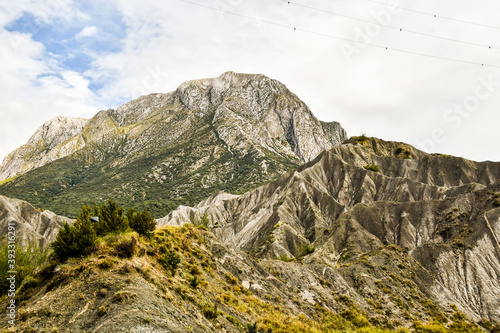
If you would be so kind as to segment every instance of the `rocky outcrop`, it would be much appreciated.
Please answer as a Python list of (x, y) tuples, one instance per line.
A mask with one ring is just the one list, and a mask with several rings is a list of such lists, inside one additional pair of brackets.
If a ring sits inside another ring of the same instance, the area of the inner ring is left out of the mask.
[(7, 238), (10, 224), (15, 227), (16, 243), (22, 246), (32, 242), (37, 242), (40, 247), (44, 248), (53, 241), (57, 235), (58, 231), (62, 226), (64, 222), (72, 223), (72, 220), (65, 217), (59, 216), (49, 211), (43, 211), (34, 207), (28, 203), (21, 200), (8, 198), (0, 195), (0, 233), (3, 238)]
[[(0, 167), (0, 181), (26, 172), (78, 151), (88, 144), (93, 144), (105, 148), (107, 142), (104, 138), (124, 135), (128, 148), (137, 151), (145, 148), (146, 143), (151, 141), (150, 132), (154, 123), (149, 120), (169, 122), (173, 115), (166, 110), (169, 106), (192, 113), (185, 121), (186, 125), (195, 126), (195, 118), (212, 115), (212, 122), (218, 135), (226, 145), (234, 150), (246, 152), (253, 147), (260, 147), (285, 155), (296, 155), (301, 162), (309, 161), (325, 149), (329, 149), (347, 139), (345, 131), (337, 122), (325, 123), (316, 119), (307, 106), (288, 90), (283, 84), (262, 75), (239, 74), (232, 72), (226, 72), (217, 78), (191, 81), (184, 83), (174, 92), (166, 94), (152, 94), (127, 103), (115, 110), (111, 109), (99, 113), (91, 120), (81, 118), (57, 117), (45, 123), (36, 131), (25, 145), (17, 149), (7, 156)], [(176, 141), (189, 127), (185, 126), (169, 141)], [(110, 128), (107, 117), (113, 121)], [(162, 111), (162, 116), (158, 117), (158, 111)]]
[[(408, 252), (408, 259), (424, 269), (416, 273), (411, 280), (429, 297), (445, 308), (453, 303), (475, 320), (483, 318), (500, 323), (500, 249), (498, 242), (500, 231), (500, 163), (487, 162), (479, 163), (444, 155), (428, 155), (405, 144), (361, 137), (352, 139), (348, 143), (335, 147), (278, 180), (236, 197), (231, 197), (224, 193), (211, 197), (193, 208), (182, 207), (157, 221), (159, 225), (180, 225), (206, 217), (210, 222), (210, 228), (219, 239), (234, 248), (243, 250), (260, 258), (299, 258), (312, 249), (317, 249), (307, 257), (310, 262), (332, 266), (359, 262), (363, 258), (378, 257), (380, 249), (392, 244)], [(366, 297), (365, 291), (355, 287), (361, 283), (355, 278), (350, 285), (362, 297)]]
[(0, 181), (22, 174), (51, 162), (57, 159), (62, 158), (71, 154), (85, 146), (85, 142), (80, 134), (89, 119), (65, 117), (57, 117), (43, 124), (31, 137), (26, 144), (15, 150), (6, 156), (0, 167)]
[(301, 162), (309, 161), (322, 151), (339, 144), (347, 139), (346, 133), (337, 122), (325, 123), (317, 120), (307, 106), (292, 93), (283, 84), (262, 75), (239, 74), (232, 72), (226, 72), (218, 78), (192, 81), (183, 84), (169, 97), (169, 102), (173, 104), (181, 104), (191, 111), (198, 112), (202, 116), (214, 113), (212, 122), (219, 136), (228, 146), (238, 151), (248, 149), (248, 147), (261, 147), (281, 155), (296, 155)]
[[(346, 133), (337, 122), (325, 123), (318, 120), (304, 103), (281, 83), (265, 76), (227, 72), (219, 77), (185, 82), (172, 93), (143, 96), (116, 109), (101, 111), (89, 120), (80, 120), (79, 125), (70, 126), (57, 119), (41, 128), (27, 144), (9, 156), (0, 168), (3, 177), (20, 176), (0, 186), (0, 193), (25, 200), (60, 214), (75, 216), (76, 212), (67, 210), (69, 201), (75, 209), (80, 205), (112, 196), (131, 207), (146, 207), (159, 217), (180, 204), (192, 204), (220, 190), (240, 193), (277, 178), (282, 174), (313, 158), (325, 149), (330, 149), (347, 139)], [(158, 198), (169, 201), (163, 206), (157, 206)]]

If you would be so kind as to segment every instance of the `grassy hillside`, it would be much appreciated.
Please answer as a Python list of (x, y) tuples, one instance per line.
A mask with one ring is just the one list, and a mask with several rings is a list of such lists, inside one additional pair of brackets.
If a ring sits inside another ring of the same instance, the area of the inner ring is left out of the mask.
[[(375, 303), (373, 311), (367, 312), (355, 305), (357, 301), (346, 294), (337, 294), (335, 303), (325, 300), (312, 301), (298, 290), (312, 281), (302, 281), (302, 287), (278, 274), (277, 266), (299, 273), (309, 269), (300, 262), (257, 261), (244, 254), (230, 249), (222, 244), (209, 232), (191, 225), (180, 228), (168, 227), (157, 230), (151, 239), (144, 239), (133, 233), (109, 235), (99, 239), (93, 253), (84, 258), (71, 259), (64, 263), (50, 265), (25, 283), (18, 291), (19, 303), (17, 329), (26, 332), (91, 332), (154, 331), (167, 329), (172, 332), (216, 332), (224, 330), (228, 332), (311, 332), (315, 333), (332, 332), (480, 332), (478, 326), (469, 323), (457, 309), (448, 321), (431, 301), (414, 299), (416, 303), (427, 302), (432, 321), (424, 324), (415, 318), (413, 324), (406, 327), (401, 323), (381, 320)], [(181, 260), (174, 270), (169, 261), (168, 253), (174, 253)], [(326, 293), (335, 281), (318, 279)], [(387, 249), (396, 258), (404, 252)]]

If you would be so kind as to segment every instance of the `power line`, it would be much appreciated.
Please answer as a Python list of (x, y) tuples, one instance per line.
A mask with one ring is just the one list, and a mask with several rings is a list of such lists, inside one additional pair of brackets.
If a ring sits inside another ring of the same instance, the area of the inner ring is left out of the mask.
[(300, 4), (292, 1), (280, 0), (283, 2), (300, 7), (304, 8), (341, 17), (366, 23), (378, 25), (378, 26), (388, 28), (402, 32), (410, 33), (433, 38), (465, 44), (470, 45), (477, 46), (490, 49), (500, 49), (500, 47), (497, 47), (489, 45), (476, 43), (445, 37), (435, 35), (416, 31), (412, 30), (381, 23), (369, 20), (357, 18), (355, 17), (327, 10), (322, 9)]
[(179, 1), (205, 8), (221, 12), (227, 14), (248, 19), (251, 20), (268, 24), (303, 32), (314, 35), (321, 36), (343, 41), (351, 42), (356, 44), (360, 43), (369, 46), (402, 53), (443, 60), (479, 66), (483, 67), (500, 68), (500, 65), (494, 65), (477, 62), (445, 57), (441, 56), (404, 50), (362, 41), (357, 41), (352, 39), (309, 30), (295, 27), (289, 25), (266, 20), (218, 8), (202, 4), (187, 0), (177, 0)]
[[(399, 6), (396, 7), (398, 8), (407, 11), (418, 13), (423, 15), (430, 16), (436, 18), (443, 19), (466, 24), (495, 29), (500, 30), (500, 27), (470, 21), (453, 18), (451, 17), (443, 16), (431, 13), (413, 9)], [(374, 3), (381, 4), (387, 6), (391, 5), (389, 4), (381, 1), (375, 0), (366, 0)]]

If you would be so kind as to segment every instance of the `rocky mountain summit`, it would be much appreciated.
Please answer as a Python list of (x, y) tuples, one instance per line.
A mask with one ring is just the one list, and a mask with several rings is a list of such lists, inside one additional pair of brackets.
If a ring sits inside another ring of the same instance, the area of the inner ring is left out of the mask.
[(0, 168), (0, 181), (2, 181), (20, 174), (23, 174), (31, 170), (42, 166), (55, 160), (69, 155), (83, 147), (85, 143), (79, 135), (82, 131), (88, 121), (87, 119), (66, 117), (57, 117), (43, 124), (31, 137), (26, 144), (11, 152), (4, 160)]
[(112, 196), (130, 206), (147, 208), (160, 217), (180, 204), (193, 204), (219, 190), (240, 193), (267, 182), (313, 158), (323, 150), (331, 148), (347, 139), (346, 133), (337, 122), (326, 123), (317, 120), (307, 106), (281, 83), (265, 76), (227, 72), (217, 78), (187, 81), (171, 93), (143, 96), (116, 109), (101, 111), (89, 120), (81, 119), (57, 118), (43, 125), (24, 146), (11, 153), (0, 167), (0, 179), (9, 179), (0, 186), (0, 193), (25, 200), (60, 214), (75, 216), (76, 211), (70, 208)]
[[(414, 288), (433, 301), (444, 311), (449, 311), (452, 304), (476, 321), (483, 320), (500, 323), (500, 163), (487, 162), (479, 163), (444, 155), (429, 155), (406, 144), (359, 137), (321, 154), (298, 169), (268, 184), (239, 196), (220, 193), (201, 202), (193, 208), (182, 206), (157, 222), (161, 225), (180, 225), (202, 220), (209, 221), (208, 227), (224, 244), (265, 260), (296, 260), (303, 257), (303, 272), (312, 272), (333, 285), (335, 292), (351, 295), (359, 307), (392, 312), (394, 319), (416, 309), (413, 297), (405, 294)], [(309, 289), (315, 299), (324, 297), (320, 284)], [(389, 248), (398, 249), (392, 258), (382, 254)], [(400, 303), (400, 309), (395, 312), (392, 305)], [(385, 296), (375, 296), (381, 289)], [(294, 278), (283, 272), (289, 281)], [(402, 260), (394, 266), (393, 260)]]

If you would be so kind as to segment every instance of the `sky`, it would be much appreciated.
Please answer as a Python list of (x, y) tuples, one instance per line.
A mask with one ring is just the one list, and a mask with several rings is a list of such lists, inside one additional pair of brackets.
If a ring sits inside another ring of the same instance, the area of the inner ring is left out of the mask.
[(350, 136), (363, 134), (389, 140), (406, 142), (424, 151), (444, 153), (479, 161), (500, 161), (500, 25), (498, 18), (500, 3), (494, 0), (467, 1), (463, 0), (294, 0), (107, 0), (18, 0), (0, 2), (0, 161), (11, 151), (24, 144), (38, 127), (53, 117), (64, 116), (90, 118), (100, 110), (113, 108), (147, 93), (172, 91), (184, 81), (218, 76), (227, 71), (264, 74), (283, 83), (308, 105), (317, 118), (324, 121), (339, 121)]

